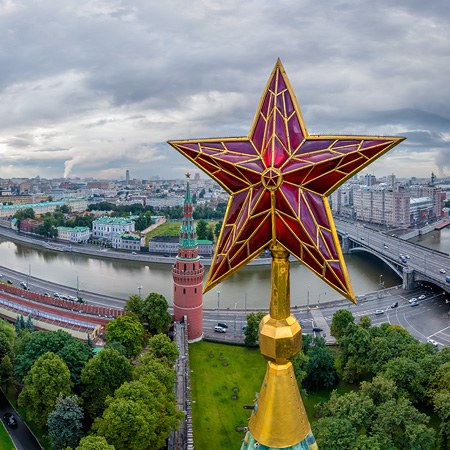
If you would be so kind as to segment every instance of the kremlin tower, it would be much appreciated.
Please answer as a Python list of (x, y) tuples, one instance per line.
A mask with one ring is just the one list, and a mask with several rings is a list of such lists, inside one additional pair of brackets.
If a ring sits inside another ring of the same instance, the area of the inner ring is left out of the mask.
[(183, 222), (180, 231), (178, 254), (172, 270), (174, 285), (173, 307), (175, 320), (180, 321), (187, 315), (188, 329), (188, 341), (191, 343), (202, 339), (203, 335), (202, 302), (203, 297), (202, 290), (204, 270), (203, 266), (200, 262), (196, 234), (196, 230), (192, 215), (193, 209), (190, 191), (190, 173), (186, 174), (187, 183), (185, 200), (184, 205), (184, 213)]

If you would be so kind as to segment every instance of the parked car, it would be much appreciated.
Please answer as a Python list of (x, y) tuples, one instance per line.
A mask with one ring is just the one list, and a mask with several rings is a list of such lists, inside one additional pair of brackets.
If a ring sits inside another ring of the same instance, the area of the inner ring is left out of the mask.
[(421, 300), (425, 299), (426, 297), (427, 296), (423, 294), (419, 296), (418, 299)]
[(413, 307), (417, 306), (420, 304), (416, 301), (412, 301), (414, 302), (410, 302), (410, 306)]
[(3, 419), (6, 425), (11, 428), (16, 428), (17, 426), (17, 421), (13, 414), (11, 413), (5, 413), (3, 417)]
[(222, 333), (226, 333), (226, 329), (220, 326), (215, 326), (214, 329), (215, 332)]
[(410, 259), (410, 257), (407, 253), (405, 256), (406, 259)]
[(446, 270), (444, 269), (440, 269), (440, 273), (445, 274), (446, 272)]
[(384, 244), (383, 247), (386, 249), (388, 249), (388, 245)]
[(427, 343), (429, 343), (436, 347), (438, 347), (439, 343), (436, 341), (432, 339), (427, 339)]
[(417, 298), (413, 297), (414, 298), (409, 299), (409, 303), (412, 303), (417, 302)]
[(393, 303), (390, 307), (393, 308), (397, 308), (398, 306), (398, 302)]
[(218, 322), (217, 326), (227, 329), (228, 327), (229, 326), (225, 323)]
[(28, 290), (28, 286), (26, 282), (22, 281), (21, 280), (20, 285), (21, 285), (23, 289)]
[(7, 283), (13, 285), (13, 282), (11, 280), (7, 279), (6, 282)]
[(385, 311), (381, 309), (377, 309), (376, 311), (375, 309), (375, 315), (379, 315), (384, 314)]
[(319, 327), (313, 327), (312, 331), (314, 332), (318, 332), (319, 333), (323, 331), (323, 329)]

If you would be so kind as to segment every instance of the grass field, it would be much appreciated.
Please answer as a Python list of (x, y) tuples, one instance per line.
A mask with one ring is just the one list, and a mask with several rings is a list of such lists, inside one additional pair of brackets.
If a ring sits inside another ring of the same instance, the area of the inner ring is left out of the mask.
[[(181, 226), (183, 221), (179, 221), (168, 221), (161, 225), (157, 227), (148, 233), (146, 235), (146, 245), (148, 245), (148, 240), (156, 236), (179, 236)], [(217, 222), (207, 222), (212, 231), (214, 232), (214, 229)]]
[(1, 423), (0, 428), (0, 450), (14, 450), (15, 448), (11, 439), (10, 438), (8, 433), (3, 423)]
[(247, 426), (251, 411), (243, 409), (243, 404), (252, 404), (255, 396), (255, 392), (259, 391), (265, 373), (266, 361), (260, 354), (258, 349), (253, 349), (201, 341), (189, 346), (191, 374), (191, 392), (193, 403), (193, 419), (195, 448), (200, 450), (207, 449), (239, 449), (244, 433), (235, 431), (237, 426)]

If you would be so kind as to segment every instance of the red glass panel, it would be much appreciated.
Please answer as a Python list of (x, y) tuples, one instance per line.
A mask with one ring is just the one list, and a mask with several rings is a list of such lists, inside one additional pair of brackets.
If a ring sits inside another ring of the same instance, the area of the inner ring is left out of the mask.
[(215, 149), (224, 150), (223, 146), (221, 142), (200, 142), (200, 147), (204, 150), (208, 148)]
[(239, 164), (237, 163), (248, 161), (249, 157), (248, 155), (242, 155), (234, 153), (219, 153), (215, 152), (214, 155), (217, 160), (221, 160), (234, 164)]
[(294, 115), (289, 119), (288, 124), (288, 129), (290, 141), (290, 147), (293, 152), (300, 145), (304, 138), (302, 129), (299, 121), (297, 115)]
[(330, 160), (320, 163), (316, 164), (312, 169), (306, 178), (304, 182), (307, 183), (312, 180), (316, 179), (316, 178), (321, 176), (324, 175), (328, 176), (333, 169), (337, 166), (339, 160), (337, 159), (333, 159), (335, 160)]
[(302, 193), (310, 207), (312, 213), (315, 217), (318, 224), (327, 228), (330, 228), (329, 220), (326, 214), (324, 203), (324, 199), (319, 195), (303, 190)]
[(307, 265), (313, 270), (320, 276), (322, 276), (322, 265), (311, 255), (310, 250), (312, 250), (308, 247), (304, 247), (303, 250), (303, 254), (302, 258), (303, 262)]
[[(229, 260), (232, 265), (233, 266), (237, 265), (236, 264), (247, 256), (247, 251), (246, 244), (240, 243), (242, 244), (237, 244), (236, 242), (227, 255), (228, 260)], [(242, 259), (238, 258), (237, 263), (235, 260), (233, 263), (233, 258), (239, 253)]]
[(230, 234), (233, 229), (234, 228), (230, 225), (225, 225), (223, 228), (223, 232), (221, 237), (222, 237), (221, 242), (224, 246), (227, 243), (230, 236)]
[(231, 201), (232, 202), (229, 208), (229, 211), (225, 221), (228, 224), (233, 224), (236, 222), (238, 215), (244, 204), (247, 200), (250, 192), (246, 191), (234, 195)]
[(260, 116), (257, 123), (252, 137), (251, 138), (256, 148), (261, 149), (263, 145), (264, 139), (264, 134), (266, 126), (266, 123), (264, 119)]
[(382, 153), (389, 145), (389, 143), (385, 143), (387, 144), (380, 145), (373, 148), (365, 149), (360, 152), (362, 154), (370, 159)]
[(188, 157), (194, 159), (199, 155), (199, 153), (198, 151), (194, 151), (190, 149), (183, 147), (185, 146), (180, 146), (179, 148), (182, 153)]
[(359, 150), (359, 146), (355, 146), (357, 145), (343, 148), (333, 148), (334, 151), (339, 153), (340, 154), (348, 154), (353, 152), (357, 152)]
[(333, 148), (333, 149), (337, 149), (338, 147), (353, 146), (358, 146), (361, 142), (361, 140), (339, 140), (339, 139), (334, 143)]
[(333, 158), (339, 158), (340, 156), (328, 151), (322, 151), (311, 154), (304, 157), (309, 161), (313, 163), (319, 162), (332, 159)]
[[(213, 161), (205, 155), (206, 156), (198, 156), (196, 159), (197, 164), (210, 173), (214, 173), (218, 171), (219, 167), (215, 164), (214, 165)], [(208, 160), (204, 159), (208, 158)]]
[(337, 262), (330, 262), (329, 265), (339, 280), (341, 281), (342, 285), (346, 287), (347, 285), (345, 278), (343, 274), (341, 264)]
[(269, 88), (271, 91), (275, 92), (276, 88), (276, 76), (277, 72), (276, 70), (270, 82)]
[(229, 270), (229, 265), (228, 260), (224, 260), (220, 265), (218, 264), (214, 264), (213, 271), (213, 276), (211, 280), (212, 281), (216, 280), (217, 279), (226, 274)]
[[(254, 217), (250, 218), (248, 222), (242, 230), (239, 230), (237, 241), (244, 241), (248, 240), (253, 233), (259, 233), (260, 231), (259, 229), (265, 220), (270, 222), (270, 215), (260, 215), (262, 216)], [(270, 236), (265, 236), (268, 241), (270, 240)]]
[(267, 117), (270, 101), (270, 97), (273, 95), (269, 92), (267, 92), (264, 99), (261, 109), (261, 113), (266, 117)]
[(293, 186), (283, 183), (275, 194), (276, 202), (276, 208), (290, 215), (294, 214), (299, 215), (299, 189), (297, 186)]
[(260, 193), (256, 187), (253, 191), (254, 195), (250, 201), (251, 214), (254, 215), (261, 213), (265, 211), (269, 211), (271, 208), (271, 196), (268, 191), (261, 187)]
[(331, 140), (306, 140), (302, 145), (297, 151), (296, 154), (301, 154), (313, 152), (315, 151), (328, 149), (332, 144), (335, 141)]
[(259, 174), (263, 172), (266, 168), (261, 161), (261, 160), (257, 159), (259, 160), (254, 160), (252, 161), (239, 164), (239, 167), (257, 172), (259, 173)]
[(326, 244), (326, 242), (320, 232), (319, 230), (319, 239), (318, 246), (319, 244), (319, 249), (321, 253), (324, 257), (325, 259), (329, 259), (331, 258), (331, 254)]
[[(343, 290), (347, 292), (348, 290), (346, 286), (337, 275), (335, 271), (331, 270), (330, 267), (326, 266), (325, 271), (324, 278), (332, 285), (341, 290)], [(340, 271), (339, 269), (339, 273), (342, 275)]]
[(340, 182), (347, 175), (337, 172), (330, 172), (310, 182), (305, 183), (304, 187), (314, 192), (321, 194), (325, 193), (331, 188)]
[(292, 249), (299, 245), (299, 241), (308, 244), (313, 244), (313, 241), (309, 235), (305, 231), (298, 220), (284, 215), (280, 213), (276, 221), (277, 236), (284, 236), (284, 241), (283, 243), (287, 248)]
[(293, 113), (295, 109), (294, 108), (290, 93), (288, 92), (290, 91), (285, 91), (283, 94), (285, 100), (286, 110), (286, 115), (289, 116)]
[(278, 71), (278, 90), (276, 91), (280, 92), (286, 89), (287, 89), (286, 86), (283, 75), (282, 75), (281, 71)]
[(331, 232), (323, 229), (321, 229), (321, 233), (327, 245), (330, 250), (332, 259), (338, 259), (338, 255), (336, 247), (338, 244), (334, 242)]
[(314, 242), (316, 241), (317, 232), (317, 228), (316, 223), (309, 210), (307, 206), (307, 203), (303, 197), (301, 197), (300, 202), (300, 220), (308, 234), (309, 234)]
[(254, 148), (250, 142), (251, 141), (233, 141), (227, 142), (225, 141), (224, 143), (227, 149), (230, 151), (256, 156), (258, 155)]
[(250, 253), (251, 254), (259, 250), (268, 244), (272, 235), (271, 230), (271, 221), (267, 219), (261, 226), (258, 233), (257, 233), (250, 239), (248, 244)]
[(360, 157), (354, 161), (345, 164), (341, 164), (338, 169), (348, 174), (351, 173), (357, 169), (363, 164), (366, 159), (362, 157)]
[(236, 192), (240, 191), (245, 188), (249, 185), (244, 181), (239, 178), (238, 178), (227, 173), (222, 170), (222, 171), (215, 173), (213, 171), (209, 171), (211, 172), (232, 192)]
[(382, 144), (391, 144), (392, 142), (393, 141), (377, 140), (365, 140), (361, 145), (361, 149), (363, 149), (369, 147), (376, 146)]
[(282, 115), (286, 114), (285, 113), (285, 110), (283, 100), (283, 94), (278, 94), (276, 97), (276, 106)]
[(288, 140), (286, 132), (286, 123), (284, 119), (278, 111), (276, 113), (276, 119), (275, 131), (276, 135), (286, 149), (288, 149)]
[(274, 155), (273, 162), (274, 167), (278, 168), (289, 158), (289, 154), (288, 152), (278, 139), (279, 138), (274, 138), (273, 145), (273, 151)]

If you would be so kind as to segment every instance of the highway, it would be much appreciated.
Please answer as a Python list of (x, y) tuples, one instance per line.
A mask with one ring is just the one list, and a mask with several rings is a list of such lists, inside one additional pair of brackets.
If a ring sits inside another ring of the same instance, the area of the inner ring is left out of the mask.
[[(385, 231), (377, 231), (361, 224), (339, 220), (335, 220), (336, 226), (340, 233), (346, 233), (350, 239), (360, 244), (360, 246), (372, 251), (376, 254), (380, 255), (404, 267), (408, 267), (434, 281), (440, 283), (445, 286), (445, 272), (450, 276), (450, 255), (415, 244), (414, 244), (391, 235)], [(401, 262), (401, 254), (406, 258)]]

